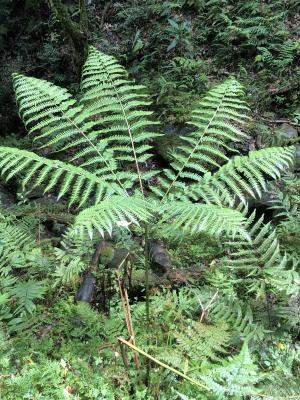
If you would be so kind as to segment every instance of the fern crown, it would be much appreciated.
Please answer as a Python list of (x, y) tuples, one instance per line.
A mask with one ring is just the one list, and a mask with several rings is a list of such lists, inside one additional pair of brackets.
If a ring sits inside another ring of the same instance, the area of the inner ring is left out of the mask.
[(13, 75), (14, 88), (20, 115), (33, 140), (34, 145), (52, 152), (48, 159), (31, 151), (0, 147), (0, 169), (7, 180), (16, 177), (22, 180), (23, 188), (42, 186), (45, 192), (56, 192), (58, 199), (68, 195), (70, 206), (76, 205), (81, 211), (75, 221), (75, 228), (81, 232), (88, 231), (91, 236), (95, 230), (111, 233), (114, 226), (126, 226), (159, 219), (175, 231), (182, 230), (189, 234), (196, 234), (203, 231), (216, 235), (223, 233), (230, 235), (238, 233), (247, 238), (245, 213), (241, 213), (241, 207), (233, 209), (238, 203), (246, 205), (248, 196), (260, 196), (265, 187), (266, 177), (278, 178), (282, 170), (288, 168), (293, 160), (294, 148), (271, 148), (250, 152), (248, 156), (238, 156), (228, 159), (228, 151), (234, 153), (233, 143), (243, 141), (247, 136), (241, 129), (249, 118), (242, 86), (234, 79), (229, 79), (213, 88), (206, 95), (196, 106), (189, 123), (193, 128), (193, 132), (182, 138), (184, 143), (171, 153), (172, 160), (169, 167), (163, 171), (149, 170), (147, 166), (158, 134), (144, 87), (130, 81), (125, 70), (113, 57), (106, 55), (91, 47), (82, 74), (80, 95), (77, 99), (66, 90), (46, 81), (18, 74)]

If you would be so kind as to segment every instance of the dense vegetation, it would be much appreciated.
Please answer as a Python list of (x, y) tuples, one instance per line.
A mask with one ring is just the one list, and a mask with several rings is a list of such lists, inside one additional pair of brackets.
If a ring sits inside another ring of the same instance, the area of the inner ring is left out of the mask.
[(3, 85), (0, 90), (1, 116), (0, 171), (0, 399), (81, 399), (134, 400), (300, 399), (300, 300), (299, 287), (300, 235), (299, 130), (300, 34), (299, 1), (160, 0), (122, 1), (1, 0), (0, 31)]

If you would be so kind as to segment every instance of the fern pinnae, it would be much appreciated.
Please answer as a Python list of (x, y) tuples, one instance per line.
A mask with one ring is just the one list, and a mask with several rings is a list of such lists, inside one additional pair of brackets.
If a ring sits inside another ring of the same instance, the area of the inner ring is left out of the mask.
[[(86, 193), (88, 187), (90, 192), (92, 186), (100, 195), (100, 200), (104, 197), (113, 192), (117, 193), (124, 192), (117, 183), (107, 181), (91, 173), (83, 168), (64, 163), (58, 160), (52, 160), (41, 157), (31, 152), (24, 150), (20, 150), (8, 147), (0, 147), (0, 166), (5, 165), (3, 174), (8, 173), (6, 177), (10, 179), (19, 172), (19, 168), (14, 166), (22, 164), (27, 159), (29, 164), (26, 164), (25, 175), (22, 184), (24, 188), (34, 175), (38, 174), (33, 187), (43, 184), (47, 181), (45, 192), (56, 186), (60, 187), (58, 195), (59, 199), (72, 189), (72, 203), (77, 202), (80, 194), (83, 198), (87, 198)], [(84, 182), (85, 188), (82, 193), (78, 193), (78, 185), (82, 186)], [(81, 202), (82, 205), (82, 197)]]
[(158, 123), (148, 120), (148, 116), (153, 113), (139, 108), (150, 104), (144, 93), (138, 92), (145, 87), (140, 85), (136, 85), (126, 79), (126, 74), (124, 68), (119, 65), (115, 59), (102, 53), (91, 47), (83, 70), (82, 87), (83, 95), (81, 99), (81, 103), (85, 104), (88, 110), (91, 115), (97, 116), (100, 128), (94, 132), (99, 135), (105, 135), (105, 139), (109, 142), (111, 147), (116, 153), (116, 158), (125, 163), (133, 161), (135, 165), (137, 181), (141, 191), (144, 195), (143, 181), (144, 177), (142, 173), (140, 164), (148, 159), (151, 155), (147, 151), (151, 146), (143, 146), (143, 141), (144, 143), (158, 135), (145, 129)]
[(181, 173), (189, 162), (202, 140), (209, 128), (211, 124), (218, 112), (224, 97), (225, 97), (225, 94), (224, 94), (219, 105), (215, 111), (214, 113), (202, 134), (199, 138), (198, 142), (195, 145), (192, 151), (189, 155), (184, 163), (177, 173), (173, 180), (170, 184), (162, 199), (162, 202), (164, 199), (168, 194), (175, 183), (179, 177)]
[(199, 182), (202, 178), (201, 174), (206, 174), (209, 170), (206, 165), (215, 168), (220, 166), (218, 160), (227, 161), (228, 157), (224, 154), (224, 150), (232, 149), (226, 143), (226, 141), (239, 141), (247, 136), (232, 124), (238, 122), (243, 122), (250, 117), (244, 115), (244, 111), (249, 109), (240, 98), (242, 91), (236, 81), (231, 79), (212, 89), (200, 102), (198, 107), (192, 112), (192, 121), (188, 123), (197, 129), (190, 134), (181, 138), (185, 143), (173, 154), (174, 162), (170, 164), (176, 172), (162, 197), (162, 202), (175, 186), (179, 178), (188, 178)]
[[(37, 136), (34, 140), (46, 138), (55, 134), (54, 138), (46, 142), (42, 147), (53, 145), (66, 140), (74, 139), (74, 136), (82, 136), (89, 144), (97, 154), (123, 190), (127, 194), (126, 190), (113, 169), (89, 137), (86, 131), (91, 127), (87, 124), (83, 125), (85, 129), (79, 125), (79, 121), (85, 119), (80, 115), (84, 114), (82, 105), (76, 105), (76, 100), (72, 98), (71, 94), (66, 90), (42, 80), (28, 77), (18, 74), (13, 75), (15, 91), (20, 113), (26, 126), (29, 127), (29, 134), (45, 128), (45, 131)], [(30, 101), (26, 99), (30, 95)]]
[(90, 139), (83, 131), (79, 130), (80, 134), (87, 140), (90, 145), (94, 150), (100, 157), (103, 161), (114, 177), (120, 186), (123, 190), (126, 195), (128, 195), (126, 190), (116, 174), (115, 173), (114, 169), (112, 168), (111, 167), (107, 161), (103, 156), (98, 149)]

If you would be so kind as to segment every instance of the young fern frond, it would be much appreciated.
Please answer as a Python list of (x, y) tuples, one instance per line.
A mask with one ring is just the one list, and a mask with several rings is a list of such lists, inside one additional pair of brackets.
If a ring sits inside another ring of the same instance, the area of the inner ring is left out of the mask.
[(124, 193), (117, 183), (111, 182), (107, 182), (86, 170), (57, 160), (52, 160), (39, 156), (32, 152), (8, 147), (0, 147), (0, 167), (7, 181), (18, 174), (23, 175), (22, 183), (24, 189), (32, 179), (34, 182), (33, 187), (41, 185), (45, 185), (44, 193), (48, 192), (59, 187), (58, 199), (70, 192), (70, 200), (69, 205), (76, 204), (82, 206), (88, 202), (93, 194), (95, 197), (95, 203), (99, 202), (105, 197), (112, 193)]
[(246, 341), (243, 345), (240, 353), (234, 356), (229, 357), (228, 360), (224, 360), (221, 365), (213, 368), (205, 375), (201, 376), (202, 380), (206, 383), (217, 397), (218, 399), (239, 398), (245, 398), (256, 394), (258, 391), (255, 386), (261, 378), (257, 366), (253, 361), (248, 347), (248, 343)]
[(15, 315), (19, 314), (23, 311), (30, 313), (32, 313), (35, 307), (33, 300), (37, 299), (41, 299), (46, 290), (46, 288), (41, 284), (43, 283), (32, 280), (28, 280), (30, 281), (22, 282), (18, 283), (15, 287), (11, 289), (10, 294), (16, 298), (18, 302), (18, 306), (15, 310)]
[(16, 249), (21, 250), (26, 250), (26, 248), (30, 247), (34, 241), (34, 237), (24, 228), (23, 224), (19, 223), (13, 223), (4, 218), (4, 222), (0, 222), (0, 276), (2, 280), (4, 276), (5, 277), (10, 275), (12, 268), (11, 257), (16, 251)]
[(228, 143), (240, 141), (246, 137), (244, 133), (234, 125), (235, 123), (244, 124), (249, 117), (245, 114), (248, 110), (246, 104), (241, 98), (243, 94), (241, 85), (233, 79), (229, 79), (222, 84), (211, 89), (198, 105), (192, 114), (192, 120), (188, 123), (194, 126), (195, 130), (190, 134), (182, 138), (186, 144), (180, 146), (173, 154), (174, 161), (171, 164), (173, 171), (166, 174), (170, 181), (166, 189), (164, 197), (169, 193), (178, 181), (185, 179), (190, 179), (194, 181), (199, 181), (201, 176), (213, 168), (220, 166), (221, 161), (227, 161), (228, 159), (224, 151), (229, 148)]

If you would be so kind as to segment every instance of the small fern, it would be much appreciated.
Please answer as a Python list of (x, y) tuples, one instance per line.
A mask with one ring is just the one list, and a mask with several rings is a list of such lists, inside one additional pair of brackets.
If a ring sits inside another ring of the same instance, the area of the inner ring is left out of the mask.
[(235, 398), (255, 395), (259, 391), (255, 389), (255, 385), (261, 380), (258, 370), (258, 368), (254, 363), (250, 354), (247, 342), (245, 342), (239, 354), (235, 356), (231, 357), (227, 360), (223, 361), (222, 365), (218, 367), (214, 367), (207, 375), (202, 375), (201, 378), (211, 389), (213, 393), (217, 395), (221, 399)]
[(25, 282), (21, 282), (11, 289), (10, 294), (11, 295), (16, 298), (17, 302), (18, 302), (18, 306), (15, 310), (14, 314), (20, 314), (24, 311), (30, 313), (34, 310), (35, 306), (33, 300), (40, 299), (42, 298), (45, 292), (45, 288), (41, 282), (37, 282), (32, 280)]

